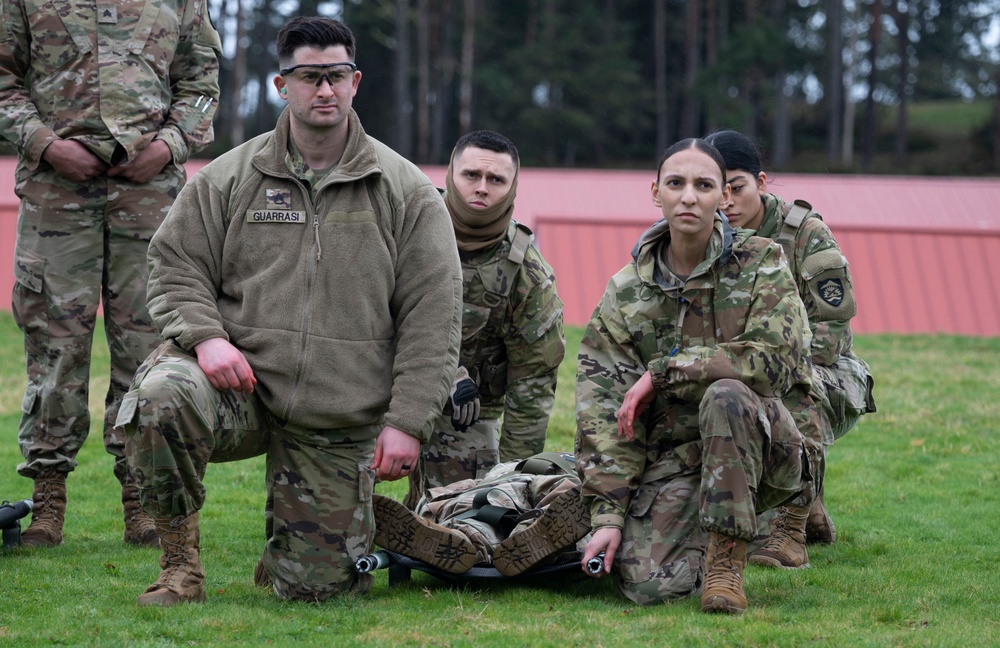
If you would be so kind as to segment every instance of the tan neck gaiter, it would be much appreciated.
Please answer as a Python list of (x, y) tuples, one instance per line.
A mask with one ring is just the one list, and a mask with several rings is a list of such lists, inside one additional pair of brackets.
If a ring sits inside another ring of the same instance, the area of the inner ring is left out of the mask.
[(517, 186), (519, 168), (516, 172), (507, 195), (498, 202), (483, 209), (474, 209), (460, 195), (453, 182), (454, 151), (447, 172), (445, 201), (452, 220), (458, 247), (461, 252), (471, 252), (485, 249), (501, 241), (505, 237), (512, 215)]

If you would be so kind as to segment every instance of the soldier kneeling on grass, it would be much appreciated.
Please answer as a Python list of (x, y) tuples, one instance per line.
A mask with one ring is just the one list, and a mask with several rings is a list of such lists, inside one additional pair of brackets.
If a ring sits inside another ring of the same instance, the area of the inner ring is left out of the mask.
[(468, 479), (431, 489), (420, 499), (414, 511), (385, 496), (375, 495), (373, 501), (376, 526), (375, 543), (388, 550), (426, 563), (447, 573), (462, 574), (475, 566), (491, 566), (504, 576), (516, 576), (543, 565), (578, 561), (590, 531), (589, 515), (582, 502), (579, 482), (572, 454), (542, 453), (524, 460), (499, 464), (480, 479)]
[(817, 489), (815, 460), (822, 455), (809, 446), (819, 417), (811, 397), (807, 315), (780, 245), (732, 227), (718, 208), (730, 195), (724, 158), (704, 140), (683, 140), (662, 153), (650, 196), (664, 218), (651, 226), (633, 248), (632, 261), (612, 277), (588, 325), (579, 348), (576, 399), (577, 425), (576, 454), (583, 495), (594, 530), (583, 561), (605, 553), (605, 574), (613, 574), (620, 593), (639, 604), (652, 604), (701, 592), (701, 611), (741, 614), (749, 606), (742, 582), (748, 544), (758, 536), (757, 514), (797, 498), (811, 503)]

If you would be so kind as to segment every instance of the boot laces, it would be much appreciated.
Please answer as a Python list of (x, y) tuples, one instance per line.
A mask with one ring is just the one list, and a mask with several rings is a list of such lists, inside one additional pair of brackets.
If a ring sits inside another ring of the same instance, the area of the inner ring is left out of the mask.
[(41, 500), (39, 504), (37, 512), (40, 517), (45, 515), (55, 508), (53, 501), (55, 494), (55, 488), (53, 480), (46, 479), (41, 481)]
[(175, 518), (161, 528), (157, 528), (163, 546), (164, 558), (167, 564), (166, 571), (171, 571), (186, 565), (187, 548), (181, 539), (186, 532), (186, 518)]
[(706, 586), (719, 586), (734, 589), (738, 589), (741, 585), (742, 576), (733, 559), (733, 551), (735, 544), (731, 539), (717, 545), (713, 567), (706, 576)]
[(782, 510), (774, 520), (774, 524), (771, 532), (763, 547), (759, 551), (780, 551), (786, 543), (792, 540), (787, 514)]
[(56, 493), (56, 484), (54, 480), (50, 479), (42, 479), (35, 483), (41, 486), (40, 499), (37, 503), (37, 506), (33, 505), (31, 526), (35, 529), (42, 529), (46, 531), (54, 531), (58, 525), (57, 522), (58, 513), (56, 505), (54, 501)]

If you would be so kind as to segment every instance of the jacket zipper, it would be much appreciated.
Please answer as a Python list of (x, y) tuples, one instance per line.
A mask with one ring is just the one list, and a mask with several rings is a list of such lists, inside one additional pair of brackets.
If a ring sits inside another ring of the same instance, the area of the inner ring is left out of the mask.
[[(318, 214), (312, 213), (313, 220), (314, 240), (313, 248), (317, 252), (313, 256), (310, 249), (309, 262), (307, 271), (306, 298), (303, 312), (299, 353), (293, 391), (287, 409), (285, 419), (289, 421), (304, 374), (304, 369), (306, 361), (306, 351), (314, 280), (318, 264), (321, 257), (321, 247), (319, 239), (319, 221)], [(306, 204), (310, 206), (311, 211), (315, 212), (315, 208), (304, 188), (300, 185), (306, 199)]]

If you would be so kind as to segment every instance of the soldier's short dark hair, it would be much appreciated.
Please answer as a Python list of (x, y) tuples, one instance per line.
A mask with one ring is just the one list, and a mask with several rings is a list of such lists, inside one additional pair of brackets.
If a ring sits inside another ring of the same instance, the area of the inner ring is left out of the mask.
[(516, 147), (508, 138), (501, 134), (490, 130), (476, 130), (460, 137), (455, 146), (453, 158), (457, 158), (463, 150), (471, 146), (499, 153), (505, 153), (510, 155), (516, 168), (519, 164), (519, 159)]
[(657, 168), (657, 183), (659, 183), (661, 167), (666, 160), (680, 151), (693, 148), (704, 153), (713, 159), (719, 167), (722, 175), (723, 186), (727, 183), (726, 165), (722, 156), (716, 148), (703, 139), (695, 138), (689, 138), (680, 141), (667, 148), (661, 155), (658, 161)]
[(706, 141), (714, 146), (723, 157), (727, 169), (747, 171), (755, 177), (759, 175), (762, 169), (762, 163), (759, 148), (749, 137), (733, 130), (723, 130), (711, 134), (705, 137)]
[(316, 16), (300, 16), (291, 19), (282, 27), (277, 36), (277, 46), (279, 63), (283, 68), (291, 63), (295, 50), (301, 47), (313, 47), (322, 49), (343, 44), (352, 63), (355, 59), (356, 51), (356, 40), (350, 29), (343, 23), (334, 19)]

